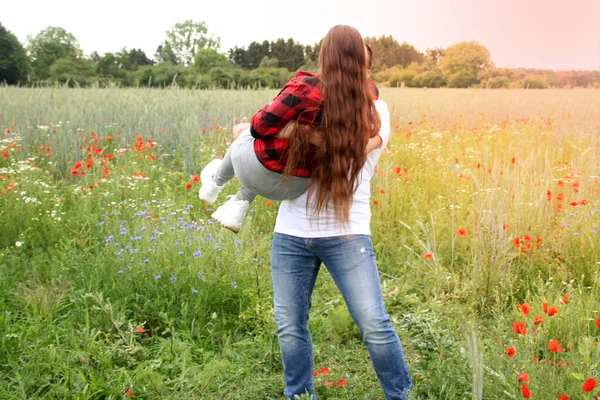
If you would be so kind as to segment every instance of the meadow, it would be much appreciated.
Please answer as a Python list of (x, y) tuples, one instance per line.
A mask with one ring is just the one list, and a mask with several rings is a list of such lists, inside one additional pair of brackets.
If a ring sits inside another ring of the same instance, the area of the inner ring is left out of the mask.
[[(88, 89), (0, 87), (0, 399), (283, 399), (283, 375), (273, 316), (269, 255), (277, 203), (257, 197), (242, 230), (236, 235), (210, 221), (211, 208), (198, 201), (199, 171), (211, 158), (222, 156), (231, 142), (233, 124), (270, 101), (276, 90), (245, 91), (169, 89)], [(381, 98), (390, 105), (393, 135), (372, 182), (372, 232), (387, 309), (402, 341), (414, 383), (412, 399), (593, 399), (600, 395), (600, 253), (600, 90), (437, 90), (381, 88)], [(384, 398), (359, 333), (326, 269), (322, 269), (313, 298), (311, 325), (315, 350), (315, 379), (319, 400)], [(239, 184), (231, 181), (224, 194), (234, 194)]]

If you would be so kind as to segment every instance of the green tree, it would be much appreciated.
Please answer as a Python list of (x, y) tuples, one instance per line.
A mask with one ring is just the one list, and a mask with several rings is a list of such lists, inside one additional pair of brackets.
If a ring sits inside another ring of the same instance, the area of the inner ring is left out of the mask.
[(159, 45), (157, 49), (155, 54), (155, 58), (158, 64), (162, 64), (167, 63), (177, 65), (180, 63), (171, 45), (167, 40), (163, 44)]
[(50, 66), (59, 59), (68, 57), (75, 58), (81, 57), (82, 53), (77, 40), (74, 35), (59, 27), (49, 27), (42, 31), (35, 37), (28, 37), (29, 43), (27, 47), (32, 61), (32, 65), (35, 79), (47, 79), (50, 75)]
[(201, 73), (205, 73), (214, 68), (228, 68), (231, 64), (225, 55), (218, 53), (217, 50), (209, 48), (199, 49), (196, 54), (194, 62), (194, 69)]
[(399, 65), (405, 68), (414, 62), (420, 63), (424, 60), (424, 55), (418, 51), (411, 45), (405, 42), (400, 44), (391, 36), (383, 36), (379, 38), (371, 37), (365, 38), (365, 42), (370, 46), (373, 52), (373, 71), (379, 71), (384, 68), (388, 68)]
[(174, 54), (178, 64), (187, 66), (192, 63), (199, 49), (210, 48), (218, 50), (220, 46), (220, 39), (208, 34), (208, 26), (203, 22), (195, 22), (192, 20), (187, 20), (183, 22), (175, 24), (171, 30), (166, 32), (166, 40)]
[(15, 84), (21, 81), (26, 81), (30, 68), (29, 61), (23, 47), (16, 37), (9, 31), (5, 29), (0, 22), (0, 82), (4, 81), (9, 84)]
[(261, 61), (260, 65), (258, 66), (261, 68), (278, 68), (280, 64), (279, 60), (278, 59), (265, 56)]
[(486, 47), (476, 42), (462, 42), (448, 48), (440, 62), (440, 66), (443, 73), (446, 78), (449, 87), (468, 87), (478, 83), (478, 76), (479, 72), (492, 66), (490, 58), (490, 54)]
[(69, 82), (72, 87), (75, 83), (81, 86), (87, 85), (94, 75), (95, 67), (95, 62), (81, 58), (76, 58), (71, 56), (67, 56), (56, 60), (49, 68), (49, 77), (63, 83)]

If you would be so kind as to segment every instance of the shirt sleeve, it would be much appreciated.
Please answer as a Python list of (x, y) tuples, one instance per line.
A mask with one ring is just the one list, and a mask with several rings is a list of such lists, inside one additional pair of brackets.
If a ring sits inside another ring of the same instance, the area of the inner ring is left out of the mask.
[(379, 114), (381, 121), (381, 126), (379, 134), (382, 140), (382, 144), (379, 148), (384, 149), (387, 145), (390, 138), (391, 129), (390, 125), (391, 121), (390, 114), (386, 102), (379, 100), (375, 101), (376, 110)]
[(296, 119), (305, 107), (305, 88), (306, 84), (300, 79), (291, 79), (284, 87), (281, 91), (271, 103), (265, 106), (254, 115), (251, 120), (251, 135), (255, 138), (260, 138), (277, 134), (291, 121)]

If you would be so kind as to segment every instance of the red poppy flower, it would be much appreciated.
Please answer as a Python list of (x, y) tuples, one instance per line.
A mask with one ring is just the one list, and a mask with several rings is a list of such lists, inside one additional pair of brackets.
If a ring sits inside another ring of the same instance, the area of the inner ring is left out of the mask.
[(461, 227), (457, 229), (456, 234), (460, 237), (466, 237), (468, 234), (468, 232), (466, 228)]
[(548, 312), (548, 302), (542, 302), (542, 306), (543, 312), (547, 314)]
[(347, 382), (343, 376), (342, 378), (341, 378), (336, 382), (336, 386), (339, 387), (344, 386), (348, 383)]
[(513, 239), (512, 243), (513, 247), (518, 248), (520, 247), (520, 237), (515, 237), (517, 238)]
[(516, 352), (515, 348), (514, 347), (510, 347), (506, 349), (505, 352), (510, 358), (513, 358), (515, 356)]
[(192, 188), (192, 184), (191, 183), (188, 183), (185, 185), (185, 189), (188, 190)]
[(528, 303), (524, 303), (524, 304), (517, 306), (520, 308), (521, 312), (524, 316), (527, 316), (529, 314), (530, 310), (531, 309), (529, 304)]
[(596, 325), (600, 330), (600, 316), (596, 321)]
[(543, 323), (543, 319), (544, 320), (542, 316), (535, 316), (533, 321), (534, 325), (541, 325), (539, 324)]
[(432, 253), (424, 253), (423, 256), (424, 259), (431, 259), (433, 257)]
[(272, 201), (268, 201), (264, 204), (268, 207), (271, 206), (273, 204)]
[(566, 305), (568, 304), (570, 297), (570, 295), (569, 294), (565, 294), (561, 299), (561, 301), (560, 299), (561, 304)]
[(333, 386), (333, 382), (329, 381), (325, 382), (324, 381), (324, 385), (328, 387), (332, 387)]
[(525, 323), (520, 321), (516, 321), (515, 323), (514, 321), (513, 328), (512, 326), (514, 332), (520, 335), (525, 335), (527, 332), (527, 328)]
[(556, 352), (558, 353), (563, 351), (563, 349), (560, 345), (559, 347), (559, 341), (557, 340), (550, 340), (548, 344), (548, 349), (552, 352)]
[(569, 397), (566, 395), (558, 395), (558, 399), (561, 400), (569, 400)]
[(373, 201), (374, 205), (378, 205), (380, 203), (376, 200)]
[(521, 387), (521, 389), (523, 397), (528, 399), (531, 398), (531, 393), (527, 385), (523, 384)]
[(553, 316), (557, 315), (559, 312), (556, 306), (554, 304), (548, 311), (548, 316), (552, 317)]
[(199, 175), (193, 175), (192, 180), (194, 182), (200, 182), (200, 178)]
[(547, 190), (547, 200), (550, 201), (552, 200), (552, 192), (549, 190)]
[(321, 374), (325, 374), (326, 375), (330, 374), (330, 372), (329, 368), (325, 367), (323, 367), (320, 371)]
[(530, 377), (529, 377), (528, 373), (524, 372), (519, 375), (518, 380), (520, 382), (528, 382), (530, 381)]
[(147, 331), (142, 327), (141, 326), (137, 328), (135, 332), (138, 333), (144, 333)]
[(590, 392), (596, 387), (597, 383), (595, 379), (591, 378), (584, 383), (582, 390), (584, 392)]
[(313, 377), (315, 377), (320, 374), (319, 373), (318, 371), (313, 371), (312, 374)]
[(129, 398), (132, 398), (134, 395), (134, 391), (131, 389), (129, 389), (126, 393), (125, 391), (125, 395)]

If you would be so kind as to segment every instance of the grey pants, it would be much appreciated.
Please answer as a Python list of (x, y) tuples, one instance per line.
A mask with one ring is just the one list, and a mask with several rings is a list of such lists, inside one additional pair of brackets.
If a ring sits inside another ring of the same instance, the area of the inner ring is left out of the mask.
[(245, 200), (251, 203), (257, 195), (273, 200), (282, 200), (293, 199), (299, 196), (307, 190), (311, 180), (307, 178), (288, 176), (283, 181), (283, 175), (265, 168), (258, 159), (254, 150), (254, 139), (251, 135), (249, 130), (246, 130), (232, 143), (212, 180), (218, 185), (222, 186), (236, 175), (242, 186), (236, 196), (236, 200)]

